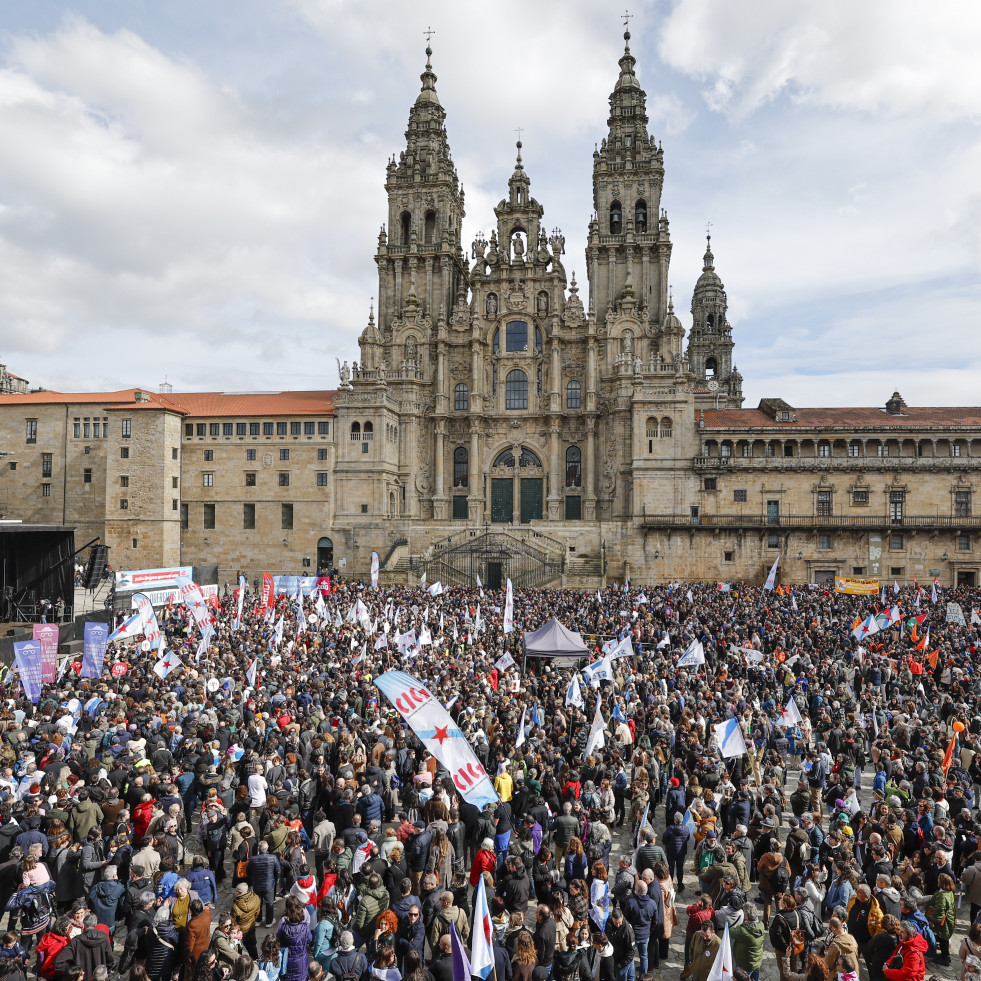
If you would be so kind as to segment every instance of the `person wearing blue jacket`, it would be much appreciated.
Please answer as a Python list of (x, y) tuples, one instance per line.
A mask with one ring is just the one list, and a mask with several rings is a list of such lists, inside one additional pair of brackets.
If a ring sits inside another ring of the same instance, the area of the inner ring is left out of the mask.
[(691, 837), (691, 832), (683, 823), (683, 816), (681, 812), (676, 812), (673, 819), (673, 823), (666, 828), (662, 840), (662, 845), (667, 856), (669, 870), (672, 876), (677, 879), (679, 893), (684, 891), (683, 877), (684, 873), (684, 865), (688, 849), (688, 843)]
[[(663, 894), (659, 886), (649, 892), (646, 882), (642, 879), (635, 884), (634, 894), (627, 899), (623, 906), (624, 916), (633, 928), (636, 946), (640, 962), (640, 972), (641, 976), (647, 972), (649, 968), (660, 969), (658, 941), (663, 931), (664, 914), (663, 909)], [(652, 939), (654, 944), (650, 946)]]

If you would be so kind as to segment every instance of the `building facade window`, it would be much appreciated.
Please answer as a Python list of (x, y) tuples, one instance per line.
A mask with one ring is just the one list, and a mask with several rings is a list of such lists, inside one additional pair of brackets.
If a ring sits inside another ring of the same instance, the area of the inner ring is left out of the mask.
[(255, 472), (245, 472), (245, 486), (250, 487), (256, 487), (256, 480), (257, 476)]
[(316, 482), (318, 487), (328, 487), (328, 474), (325, 472), (318, 472), (316, 476)]
[(276, 423), (276, 435), (283, 436), (288, 435), (288, 427), (286, 421), (280, 421)]
[(581, 383), (576, 380), (572, 380), (567, 383), (566, 390), (566, 405), (567, 409), (574, 410), (581, 408)]
[(569, 446), (566, 451), (566, 464), (565, 483), (566, 487), (581, 487), (582, 483), (582, 456), (580, 448), (576, 446)]
[(262, 432), (264, 436), (270, 436), (274, 435), (274, 424), (271, 422), (262, 422)]
[(249, 422), (249, 435), (252, 436), (256, 436), (256, 437), (260, 435), (261, 424), (258, 422)]
[(852, 501), (854, 505), (867, 505), (869, 502), (869, 492), (865, 489), (857, 489), (852, 492)]
[(120, 448), (120, 459), (128, 459), (130, 454), (129, 451), (129, 447), (125, 446)]
[(128, 510), (128, 503), (129, 505), (128, 499), (120, 499), (119, 506), (121, 510)]
[(318, 447), (317, 453), (317, 457), (318, 461), (324, 461), (328, 459), (327, 447)]
[(295, 435), (293, 436), (301, 435), (302, 426), (300, 421), (290, 422), (290, 435)]
[(848, 456), (853, 458), (861, 456), (861, 444), (857, 442), (853, 441), (848, 444)]
[(222, 424), (222, 435), (225, 437), (230, 437), (234, 435), (234, 424), (229, 422)]
[(187, 530), (189, 526), (189, 505), (183, 502), (180, 506), (180, 525), (182, 530)]
[(256, 461), (256, 450), (251, 448), (246, 450), (246, 461)]
[(216, 526), (216, 505), (213, 503), (205, 503), (203, 506), (203, 528), (207, 530), (213, 530)]
[(279, 452), (279, 459), (282, 461), (288, 461), (290, 458), (290, 450), (287, 448), (281, 448)]
[(351, 423), (350, 436), (351, 441), (357, 442), (361, 440), (361, 427), (359, 422), (356, 421)]
[(83, 471), (83, 483), (89, 484), (92, 483), (92, 468), (84, 468)]
[(515, 369), (508, 373), (505, 383), (505, 410), (520, 410), (528, 408), (528, 381), (526, 373), (520, 369)]
[(280, 472), (278, 476), (278, 486), (285, 487), (290, 485), (290, 476), (289, 472)]
[(469, 407), (469, 393), (468, 386), (464, 383), (457, 383), (454, 389), (454, 411), (468, 411)]
[(214, 487), (214, 473), (208, 472), (203, 474), (203, 487)]
[(961, 534), (957, 536), (956, 547), (958, 551), (970, 551), (971, 547), (971, 536), (968, 534)]
[(73, 436), (76, 440), (81, 437), (81, 424), (77, 419), (73, 424)]
[(321, 421), (317, 423), (318, 427), (318, 434), (323, 436), (329, 435), (329, 421)]
[(130, 477), (127, 475), (120, 475), (120, 486), (124, 488), (129, 487), (130, 481)]
[(214, 459), (214, 451), (209, 449), (203, 450), (203, 458), (205, 462), (212, 462)]
[(816, 500), (817, 515), (822, 516), (828, 516), (832, 515), (832, 498), (830, 490), (819, 490), (817, 493), (817, 502)]
[(256, 507), (254, 503), (245, 503), (243, 506), (243, 529), (248, 530), (255, 530), (255, 525)]
[(41, 487), (42, 491), (42, 497), (51, 497), (51, 483), (42, 483)]
[(243, 437), (247, 435), (247, 423), (243, 422), (239, 422), (235, 424), (236, 430), (236, 436)]
[(195, 431), (197, 437), (204, 437), (206, 434), (206, 424), (202, 423), (197, 423), (199, 424), (195, 424)]
[(469, 483), (469, 455), (468, 450), (464, 447), (458, 447), (454, 449), (453, 460), (453, 487), (468, 487)]
[(704, 491), (717, 491), (717, 478), (713, 477), (704, 477)]
[(889, 499), (890, 519), (894, 524), (902, 521), (903, 517), (905, 498), (905, 492), (901, 490), (891, 490), (889, 493)]
[(288, 503), (281, 504), (281, 526), (283, 530), (292, 530), (294, 526), (293, 526), (294, 516), (293, 505)]
[(305, 421), (303, 424), (304, 435), (315, 435), (316, 430), (316, 426), (315, 422), (311, 421)]
[(49, 453), (42, 453), (42, 477), (49, 478), (52, 476), (53, 462), (53, 455)]
[(971, 503), (971, 491), (966, 489), (964, 490), (956, 490), (954, 497), (954, 513), (956, 517), (970, 517), (972, 512)]
[(512, 321), (507, 324), (505, 329), (506, 351), (514, 353), (520, 352), (524, 352), (528, 350), (528, 326), (527, 322), (521, 321)]
[(818, 534), (818, 550), (831, 550), (832, 546), (832, 538), (830, 534), (824, 533)]
[(220, 423), (209, 423), (209, 435), (212, 437), (216, 437), (220, 435)]
[(28, 419), (26, 422), (26, 444), (36, 444), (37, 440), (38, 421), (35, 419)]
[(818, 444), (818, 456), (824, 458), (831, 457), (831, 445), (825, 441)]
[(890, 548), (895, 551), (904, 549), (904, 535), (901, 533), (892, 533), (890, 536)]

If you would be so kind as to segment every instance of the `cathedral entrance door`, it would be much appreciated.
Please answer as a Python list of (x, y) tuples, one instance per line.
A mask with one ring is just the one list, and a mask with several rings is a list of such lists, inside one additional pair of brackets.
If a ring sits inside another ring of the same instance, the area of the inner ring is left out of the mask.
[(502, 588), (502, 563), (495, 561), (488, 561), (486, 570), (487, 580), (486, 586), (490, 590), (498, 590)]
[(317, 549), (317, 566), (318, 570), (329, 570), (333, 565), (333, 541), (328, 537), (323, 537), (318, 540)]
[(491, 520), (495, 523), (512, 523), (514, 505), (513, 498), (513, 478), (492, 478), (491, 487)]
[(543, 505), (543, 478), (521, 478), (521, 523), (528, 523), (533, 520), (541, 520)]

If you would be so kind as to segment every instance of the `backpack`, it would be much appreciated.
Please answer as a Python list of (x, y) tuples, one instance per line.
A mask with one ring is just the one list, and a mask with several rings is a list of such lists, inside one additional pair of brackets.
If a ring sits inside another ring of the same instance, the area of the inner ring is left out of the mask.
[[(360, 975), (353, 970), (357, 962), (357, 950), (342, 954), (338, 954), (335, 958), (331, 968), (336, 968), (335, 973), (339, 981), (360, 981)], [(348, 957), (348, 962), (346, 966), (341, 959), (346, 954)]]

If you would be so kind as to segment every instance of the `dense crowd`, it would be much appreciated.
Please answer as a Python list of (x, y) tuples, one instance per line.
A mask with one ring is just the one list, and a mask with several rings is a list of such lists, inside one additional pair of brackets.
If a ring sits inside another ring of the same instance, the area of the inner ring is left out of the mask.
[[(0, 940), (0, 978), (246, 981), (454, 981), (452, 932), (469, 948), (479, 886), (489, 898), (495, 981), (631, 981), (662, 976), (707, 981), (730, 948), (735, 977), (754, 979), (774, 959), (781, 981), (917, 981), (955, 961), (961, 977), (981, 981), (981, 855), (975, 795), (981, 782), (977, 590), (891, 589), (876, 597), (848, 596), (809, 586), (775, 591), (693, 584), (515, 592), (513, 632), (504, 633), (504, 592), (344, 584), (325, 597), (280, 597), (270, 612), (247, 585), (241, 624), (235, 592), (226, 583), (208, 643), (180, 605), (157, 611), (166, 647), (181, 663), (163, 679), (152, 671), (160, 656), (136, 641), (110, 645), (102, 679), (82, 680), (70, 665), (33, 705), (10, 674), (0, 720), (0, 909), (9, 919)], [(414, 675), (445, 705), (493, 782), (499, 801), (475, 808), (372, 682), (393, 668)], [(634, 652), (570, 684), (583, 661), (523, 660), (522, 636), (554, 616), (582, 636), (600, 659), (604, 643), (629, 638)], [(736, 718), (746, 752), (724, 756), (714, 726)], [(879, 632), (860, 644), (862, 619), (892, 607)], [(677, 666), (697, 641), (705, 663)]]

